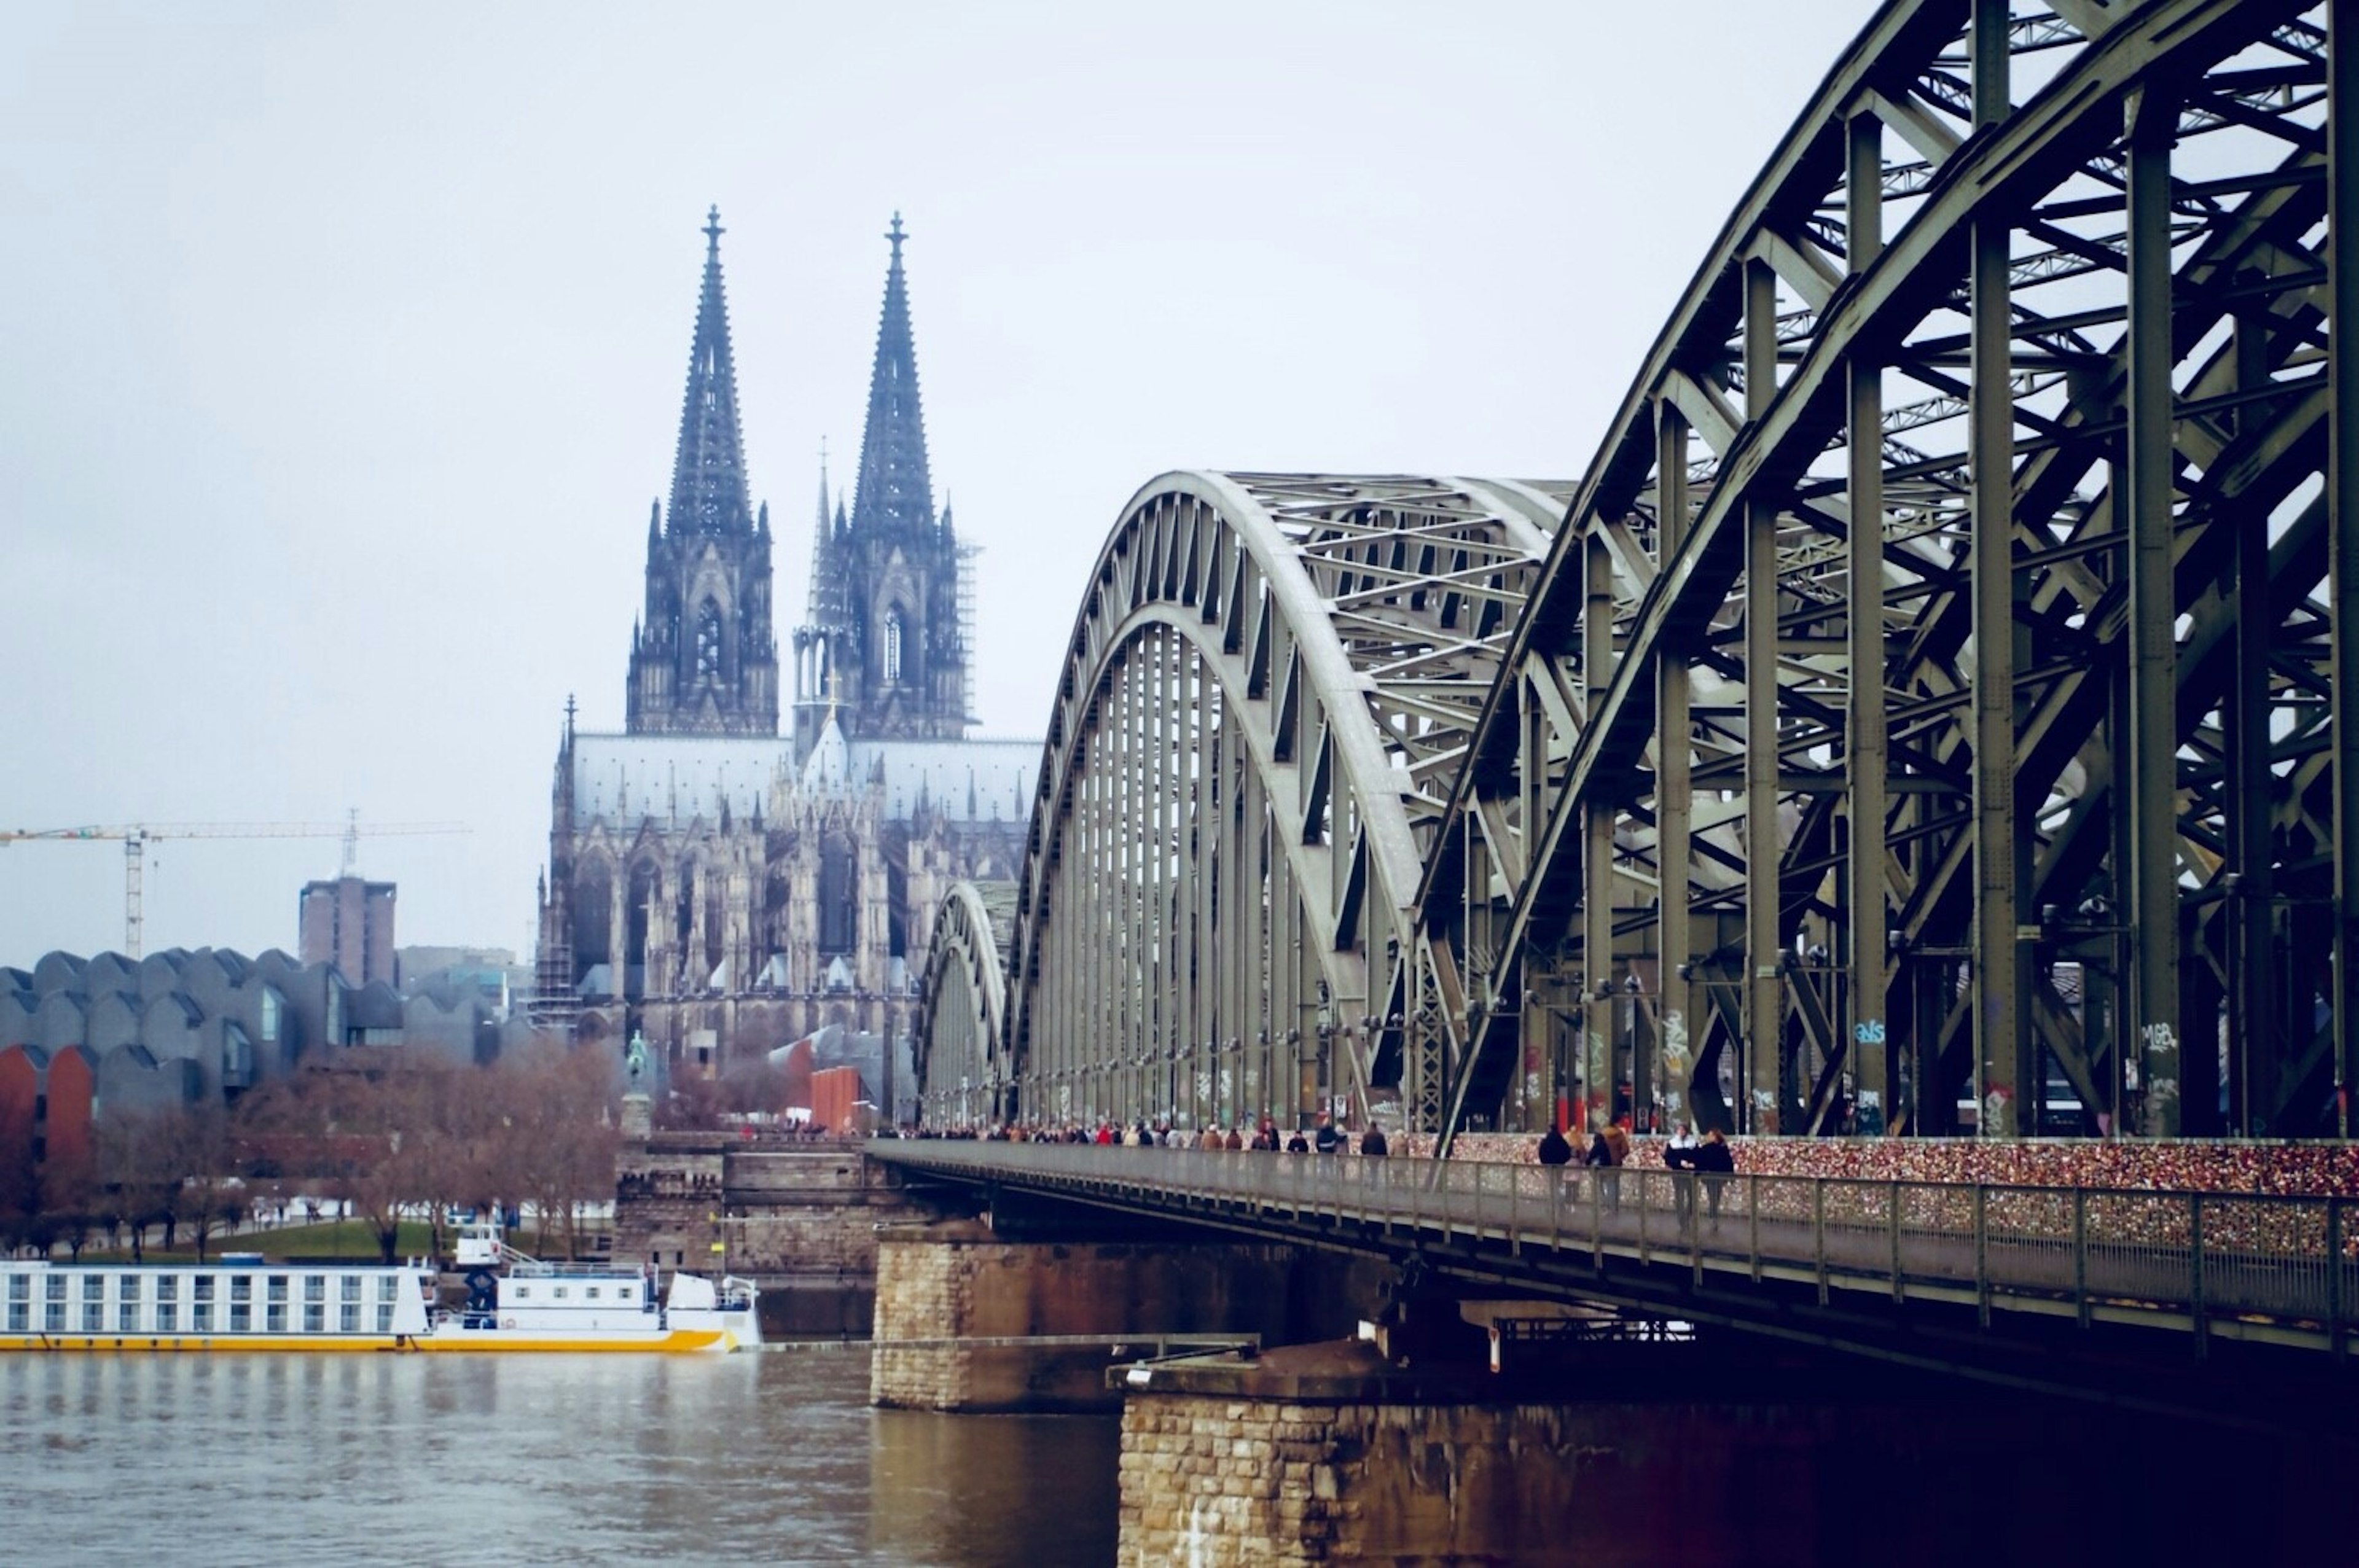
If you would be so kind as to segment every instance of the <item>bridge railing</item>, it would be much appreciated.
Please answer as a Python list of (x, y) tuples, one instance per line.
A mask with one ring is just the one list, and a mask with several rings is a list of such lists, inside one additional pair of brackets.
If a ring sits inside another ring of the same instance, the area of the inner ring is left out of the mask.
[(1154, 1210), (1240, 1212), (1293, 1226), (1353, 1224), (1436, 1244), (1580, 1256), (1601, 1269), (1608, 1257), (1688, 1267), (1699, 1284), (1707, 1271), (1811, 1284), (1822, 1304), (1834, 1290), (1971, 1303), (1986, 1325), (1995, 1311), (2179, 1327), (2202, 1340), (2212, 1334), (2310, 1346), (2347, 1355), (2359, 1289), (2359, 1237), (2353, 1234), (2349, 1202), (2343, 1197), (1964, 1184), (1780, 1175), (1705, 1175), (1653, 1168), (1554, 1168), (1516, 1163), (948, 1141), (882, 1141), (870, 1152), (899, 1163), (979, 1172)]

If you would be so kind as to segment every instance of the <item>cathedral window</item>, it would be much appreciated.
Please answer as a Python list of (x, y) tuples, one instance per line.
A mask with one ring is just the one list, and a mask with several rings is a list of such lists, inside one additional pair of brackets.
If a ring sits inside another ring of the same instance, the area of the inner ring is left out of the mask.
[(823, 952), (840, 953), (852, 949), (856, 936), (857, 891), (853, 847), (847, 836), (831, 835), (821, 846), (818, 904), (820, 946)]
[(721, 671), (722, 629), (720, 614), (713, 601), (707, 600), (701, 604), (698, 614), (695, 652), (695, 674), (700, 680), (718, 680)]
[(901, 678), (902, 660), (902, 622), (899, 611), (897, 607), (887, 611), (884, 628), (884, 678), (889, 684), (897, 684)]

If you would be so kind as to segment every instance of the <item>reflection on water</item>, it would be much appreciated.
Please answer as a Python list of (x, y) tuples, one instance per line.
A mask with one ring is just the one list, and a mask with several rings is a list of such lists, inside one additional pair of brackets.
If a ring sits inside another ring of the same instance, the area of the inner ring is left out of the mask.
[(0, 1445), (19, 1530), (40, 1519), (38, 1545), (17, 1534), (19, 1561), (141, 1563), (544, 1563), (633, 1558), (653, 1563), (879, 1563), (938, 1568), (1107, 1563), (1114, 1558), (1117, 1425), (1111, 1418), (981, 1418), (874, 1411), (866, 1406), (867, 1357), (854, 1350), (706, 1357), (608, 1356), (0, 1356)]

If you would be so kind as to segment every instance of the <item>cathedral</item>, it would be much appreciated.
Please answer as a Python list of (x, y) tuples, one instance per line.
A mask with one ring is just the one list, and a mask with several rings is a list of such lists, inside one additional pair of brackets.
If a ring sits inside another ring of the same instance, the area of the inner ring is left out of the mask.
[(807, 612), (788, 640), (792, 705), (781, 730), (780, 644), (773, 628), (770, 514), (751, 502), (723, 290), (717, 211), (711, 217), (670, 495), (649, 512), (643, 610), (631, 636), (622, 732), (578, 730), (571, 701), (555, 770), (549, 860), (540, 896), (538, 1013), (544, 1023), (616, 1046), (641, 1033), (672, 1077), (721, 1076), (830, 1024), (884, 1038), (886, 1060), (905, 1059), (936, 910), (952, 882), (1013, 877), (1027, 828), (1041, 743), (973, 738), (973, 557), (932, 498), (899, 218), (895, 218), (859, 463), (848, 510), (821, 470)]

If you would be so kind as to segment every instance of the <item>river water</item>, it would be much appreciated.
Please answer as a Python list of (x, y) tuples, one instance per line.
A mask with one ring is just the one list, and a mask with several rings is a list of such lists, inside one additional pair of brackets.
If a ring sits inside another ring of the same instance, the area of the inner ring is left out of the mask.
[(1115, 1560), (1117, 1422), (1110, 1417), (956, 1417), (869, 1408), (865, 1346), (727, 1357), (317, 1355), (0, 1356), (0, 1469), (10, 1495), (11, 1558), (27, 1563), (524, 1564), (638, 1561), (653, 1563), (886, 1563), (933, 1568), (1106, 1564)]

